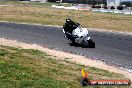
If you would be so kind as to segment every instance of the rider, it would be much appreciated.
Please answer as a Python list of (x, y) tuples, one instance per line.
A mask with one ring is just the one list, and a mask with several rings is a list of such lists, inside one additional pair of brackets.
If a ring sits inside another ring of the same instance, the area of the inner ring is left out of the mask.
[(69, 33), (72, 34), (72, 31), (77, 28), (80, 24), (75, 22), (70, 19), (66, 19), (66, 22), (64, 26), (63, 27), (64, 31)]
[(64, 30), (66, 34), (66, 37), (72, 41), (72, 43), (75, 43), (75, 38), (72, 34), (72, 31), (77, 28), (80, 24), (75, 22), (70, 19), (66, 19), (66, 22), (64, 26), (63, 27)]

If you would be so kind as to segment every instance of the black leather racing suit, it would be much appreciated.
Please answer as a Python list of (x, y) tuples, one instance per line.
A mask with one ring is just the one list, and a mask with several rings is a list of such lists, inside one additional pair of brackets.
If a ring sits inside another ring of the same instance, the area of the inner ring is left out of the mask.
[(66, 36), (66, 37), (72, 41), (72, 43), (75, 43), (75, 38), (72, 34), (72, 31), (77, 28), (80, 24), (73, 21), (69, 21), (71, 22), (66, 22), (64, 26), (63, 24), (63, 28), (65, 32)]

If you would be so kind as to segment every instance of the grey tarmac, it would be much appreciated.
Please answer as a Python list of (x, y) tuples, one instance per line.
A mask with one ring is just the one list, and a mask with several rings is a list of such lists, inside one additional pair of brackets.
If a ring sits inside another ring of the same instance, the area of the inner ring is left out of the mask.
[(20, 24), (10, 23), (0, 22), (0, 37), (3, 37), (7, 39), (11, 39), (16, 40), (22, 42), (33, 44), (37, 44), (42, 46), (59, 50), (66, 52), (74, 53), (77, 54), (89, 57), (92, 59), (95, 59), (100, 60), (109, 64), (125, 68), (132, 69), (132, 35), (128, 35), (121, 33), (116, 32), (99, 31), (93, 30), (89, 30), (89, 33), (93, 41), (95, 42), (96, 46), (95, 48), (86, 48), (71, 46), (70, 47), (69, 42), (68, 40), (64, 38), (64, 35), (62, 31), (62, 27), (44, 26), (38, 25), (34, 25)]

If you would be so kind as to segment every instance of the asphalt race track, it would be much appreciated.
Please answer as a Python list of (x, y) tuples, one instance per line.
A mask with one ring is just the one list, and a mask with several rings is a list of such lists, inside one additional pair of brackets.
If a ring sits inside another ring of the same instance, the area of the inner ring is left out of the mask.
[(14, 39), (23, 42), (35, 44), (38, 44), (42, 46), (46, 46), (47, 47), (56, 49), (81, 55), (84, 55), (90, 57), (94, 59), (99, 59), (99, 60), (114, 64), (122, 67), (132, 69), (132, 35), (128, 35), (120, 33), (106, 32), (93, 31), (89, 31), (90, 35), (92, 39), (95, 43), (96, 44), (96, 48), (94, 49), (90, 48), (86, 48), (71, 46), (68, 44), (69, 42), (68, 40), (64, 38), (64, 35), (61, 27), (40, 26), (35, 25), (17, 24), (0, 22), (0, 37), (3, 37), (9, 39)]

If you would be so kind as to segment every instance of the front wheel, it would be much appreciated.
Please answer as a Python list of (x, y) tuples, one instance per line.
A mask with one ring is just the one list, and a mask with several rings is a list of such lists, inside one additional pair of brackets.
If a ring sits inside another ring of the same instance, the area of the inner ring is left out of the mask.
[(90, 39), (88, 40), (86, 41), (88, 42), (84, 41), (83, 40), (82, 47), (85, 48), (95, 48), (95, 43)]
[(90, 49), (91, 48), (95, 48), (95, 43), (90, 39), (88, 41)]

